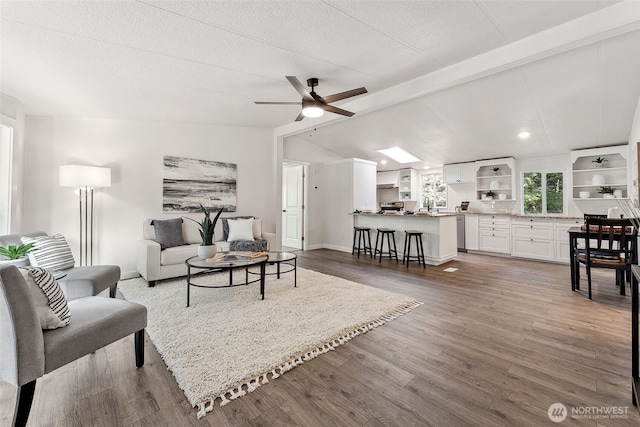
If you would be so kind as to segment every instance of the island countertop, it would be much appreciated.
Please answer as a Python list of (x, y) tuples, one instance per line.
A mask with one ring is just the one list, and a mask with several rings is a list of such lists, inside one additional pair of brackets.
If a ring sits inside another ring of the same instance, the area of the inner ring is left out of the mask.
[(405, 231), (410, 230), (421, 231), (426, 263), (430, 265), (439, 265), (449, 261), (457, 256), (457, 213), (446, 213), (407, 215), (397, 214), (374, 214), (352, 213), (354, 221), (354, 226), (371, 228), (372, 243), (376, 240), (377, 228), (390, 228), (395, 230), (395, 238), (399, 257), (404, 247)]

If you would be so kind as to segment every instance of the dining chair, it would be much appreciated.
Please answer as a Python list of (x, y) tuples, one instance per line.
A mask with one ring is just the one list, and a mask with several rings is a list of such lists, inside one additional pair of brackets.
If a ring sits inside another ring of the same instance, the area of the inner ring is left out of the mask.
[[(591, 268), (597, 268), (612, 269), (616, 270), (616, 280), (620, 287), (620, 294), (625, 296), (625, 278), (630, 277), (631, 265), (637, 262), (637, 241), (638, 231), (633, 225), (632, 221), (627, 218), (614, 219), (587, 217), (586, 223), (585, 249), (577, 252), (575, 257), (578, 263), (585, 265), (588, 279), (588, 297), (592, 300), (592, 285)], [(579, 274), (576, 274), (577, 287), (579, 288)]]

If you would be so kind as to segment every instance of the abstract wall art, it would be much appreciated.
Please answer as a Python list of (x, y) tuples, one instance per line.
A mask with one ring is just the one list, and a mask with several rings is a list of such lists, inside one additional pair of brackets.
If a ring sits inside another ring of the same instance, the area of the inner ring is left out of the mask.
[(200, 212), (200, 204), (207, 208), (219, 209), (223, 207), (225, 212), (236, 212), (236, 206), (237, 164), (170, 156), (164, 156), (163, 197), (163, 212)]

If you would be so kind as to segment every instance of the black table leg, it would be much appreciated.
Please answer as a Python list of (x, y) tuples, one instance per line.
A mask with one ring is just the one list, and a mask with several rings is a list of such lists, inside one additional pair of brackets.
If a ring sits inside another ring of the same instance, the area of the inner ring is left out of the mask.
[(264, 262), (260, 264), (260, 288), (262, 299), (263, 300), (264, 300), (265, 294), (265, 268), (266, 270), (265, 263)]
[(297, 258), (298, 257), (294, 258), (294, 287), (297, 287)]
[(190, 275), (191, 277), (190, 270), (191, 268), (188, 264), (187, 267), (187, 307), (189, 307), (190, 299)]

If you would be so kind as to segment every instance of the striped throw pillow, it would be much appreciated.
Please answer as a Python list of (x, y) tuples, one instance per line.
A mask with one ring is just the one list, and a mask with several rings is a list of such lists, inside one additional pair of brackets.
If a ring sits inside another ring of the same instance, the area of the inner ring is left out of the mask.
[[(30, 277), (40, 290), (40, 295), (35, 295), (36, 290), (32, 288), (32, 294), (36, 303), (36, 307), (41, 323), (42, 329), (53, 329), (66, 326), (70, 323), (71, 314), (67, 304), (67, 301), (58, 283), (50, 272), (42, 268), (36, 267), (32, 267), (27, 271)], [(40, 299), (44, 302), (45, 298), (42, 298), (42, 293), (46, 298), (46, 307), (43, 303), (39, 303)], [(39, 307), (40, 304), (45, 307)]]
[(28, 254), (31, 266), (49, 269), (65, 269), (73, 267), (75, 263), (71, 250), (64, 236), (57, 234), (53, 236), (21, 237), (24, 244), (33, 243), (34, 247)]

